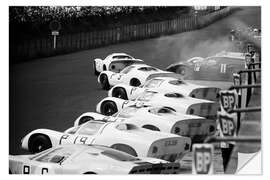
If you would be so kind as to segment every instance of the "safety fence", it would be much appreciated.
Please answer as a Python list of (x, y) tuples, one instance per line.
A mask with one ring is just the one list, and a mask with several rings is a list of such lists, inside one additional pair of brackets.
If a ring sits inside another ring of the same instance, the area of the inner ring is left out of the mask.
[(74, 34), (62, 35), (57, 36), (57, 41), (55, 50), (53, 47), (53, 38), (51, 35), (46, 38), (37, 39), (25, 41), (20, 44), (13, 44), (10, 41), (10, 55), (11, 61), (19, 62), (30, 59), (49, 56), (77, 51), (80, 50), (95, 48), (117, 43), (138, 40), (156, 37), (189, 31), (201, 28), (213, 23), (213, 22), (226, 16), (233, 12), (237, 8), (229, 7), (207, 14), (198, 14), (181, 16), (176, 19), (158, 22), (149, 23), (145, 24), (129, 25), (125, 25), (120, 27), (104, 30), (87, 32), (83, 32)]

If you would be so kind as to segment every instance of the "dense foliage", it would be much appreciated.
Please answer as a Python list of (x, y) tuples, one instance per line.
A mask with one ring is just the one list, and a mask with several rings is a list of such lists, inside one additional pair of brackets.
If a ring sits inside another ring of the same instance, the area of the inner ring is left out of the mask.
[(16, 40), (47, 36), (50, 34), (49, 23), (53, 20), (61, 21), (62, 28), (60, 32), (61, 34), (97, 30), (120, 26), (128, 24), (135, 24), (151, 22), (164, 20), (174, 18), (179, 15), (187, 13), (190, 11), (190, 7), (176, 7), (142, 6), (144, 7), (136, 6), (51, 6), (22, 6), (20, 7), (10, 7), (9, 12), (11, 33)]

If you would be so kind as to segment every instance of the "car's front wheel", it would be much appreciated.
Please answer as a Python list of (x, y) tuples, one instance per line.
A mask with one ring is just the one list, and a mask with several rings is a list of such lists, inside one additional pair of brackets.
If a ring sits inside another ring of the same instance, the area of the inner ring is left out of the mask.
[(141, 82), (136, 78), (134, 78), (130, 80), (130, 85), (133, 86), (137, 87), (141, 85)]
[(85, 116), (83, 117), (79, 120), (79, 124), (77, 125), (80, 125), (86, 123), (86, 122), (94, 120), (94, 118), (89, 116)]
[(40, 134), (36, 134), (38, 135), (32, 135), (32, 136), (29, 141), (29, 149), (31, 153), (37, 153), (43, 151), (52, 147), (52, 145), (50, 140), (46, 135)]
[(117, 107), (115, 103), (111, 101), (106, 101), (102, 103), (101, 106), (101, 114), (108, 116), (110, 116), (116, 113), (117, 111), (118, 113), (118, 111)]
[(112, 96), (115, 97), (120, 98), (126, 100), (128, 100), (127, 94), (124, 88), (117, 87), (119, 88), (115, 88), (112, 93)]
[(100, 77), (100, 81), (102, 89), (105, 90), (109, 90), (110, 88), (110, 86), (107, 75), (106, 74), (102, 74)]

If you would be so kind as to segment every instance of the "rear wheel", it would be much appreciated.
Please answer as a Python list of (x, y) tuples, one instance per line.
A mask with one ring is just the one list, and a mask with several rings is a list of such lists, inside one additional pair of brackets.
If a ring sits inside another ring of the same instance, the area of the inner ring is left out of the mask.
[(102, 103), (101, 106), (101, 114), (108, 116), (110, 116), (116, 113), (117, 111), (118, 113), (118, 111), (117, 107), (115, 103), (111, 101), (106, 101)]
[(35, 153), (37, 153), (43, 151), (52, 147), (52, 145), (50, 140), (46, 135), (40, 134), (36, 134), (38, 135), (32, 135), (32, 136), (29, 141), (29, 148), (30, 152)]
[(111, 89), (110, 88), (110, 87), (107, 75), (103, 74), (100, 76), (100, 81), (102, 89), (107, 90)]
[(133, 86), (137, 87), (141, 85), (141, 83), (137, 78), (133, 78), (132, 80), (131, 78), (130, 85)]
[(135, 150), (131, 147), (127, 145), (123, 144), (114, 144), (116, 145), (112, 145), (111, 148), (124, 152), (134, 156), (137, 156), (137, 154)]
[(120, 98), (126, 100), (128, 100), (127, 95), (127, 94), (124, 88), (115, 88), (112, 93), (112, 96), (115, 97)]

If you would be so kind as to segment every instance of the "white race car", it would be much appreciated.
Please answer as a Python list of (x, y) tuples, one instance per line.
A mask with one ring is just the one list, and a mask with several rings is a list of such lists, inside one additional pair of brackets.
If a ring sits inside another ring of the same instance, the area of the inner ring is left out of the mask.
[(82, 145), (58, 145), (42, 152), (32, 155), (9, 155), (9, 173), (12, 174), (174, 174), (179, 172), (180, 168), (179, 163), (170, 163), (166, 161), (158, 159), (141, 157), (140, 158), (132, 156), (128, 154), (108, 147), (92, 145), (88, 146)]
[(174, 161), (183, 157), (185, 153), (189, 152), (191, 142), (190, 138), (167, 133), (151, 131), (132, 124), (120, 122), (89, 121), (79, 126), (72, 127), (63, 132), (46, 129), (38, 129), (31, 132), (22, 139), (22, 148), (28, 150), (33, 153), (38, 152), (59, 144), (84, 144), (88, 145), (92, 144), (97, 145), (102, 145), (114, 148), (132, 155), (146, 157), (153, 157), (166, 160)]
[(124, 84), (119, 84), (112, 87), (108, 92), (108, 96), (111, 97), (116, 97), (121, 98), (127, 100), (129, 99), (132, 100), (136, 99), (139, 95), (145, 91), (149, 90), (159, 92), (172, 92), (170, 91), (176, 92), (182, 94), (186, 96), (189, 96), (194, 98), (203, 99), (214, 101), (219, 101), (218, 94), (220, 90), (221, 89), (214, 87), (210, 87), (192, 84), (180, 79), (175, 78), (171, 77), (157, 77), (151, 79), (147, 81), (143, 85), (139, 87), (135, 87)]
[(154, 107), (148, 106), (138, 107), (134, 105), (124, 108), (121, 112), (117, 113), (112, 116), (106, 116), (98, 113), (92, 112), (87, 112), (78, 117), (74, 123), (74, 127), (80, 125), (88, 121), (95, 120), (100, 120), (112, 122), (122, 122), (134, 124), (140, 127), (152, 130), (176, 134), (182, 136), (190, 137), (193, 143), (196, 142), (202, 142), (207, 136), (211, 136), (215, 134), (216, 128), (216, 120), (211, 120), (203, 118), (198, 116), (190, 115), (185, 115), (181, 113), (178, 113), (169, 108), (163, 107)]
[(119, 72), (126, 67), (135, 63), (142, 63), (143, 61), (144, 60), (137, 59), (125, 53), (114, 53), (109, 55), (103, 60), (98, 58), (94, 59), (93, 66), (95, 75), (97, 75), (103, 71), (106, 71)]
[(216, 119), (217, 111), (219, 107), (219, 103), (217, 102), (206, 100), (193, 98), (188, 96), (185, 96), (179, 93), (172, 92), (164, 93), (152, 91), (145, 91), (139, 95), (135, 100), (124, 100), (119, 98), (111, 97), (107, 97), (102, 100), (98, 103), (96, 107), (96, 111), (102, 114), (107, 115), (112, 115), (128, 106), (135, 105), (140, 106), (144, 105), (148, 105), (157, 107), (162, 105), (163, 106), (168, 107), (172, 109), (177, 112), (185, 114), (195, 115), (207, 118), (208, 119)]
[(145, 83), (148, 80), (155, 77), (170, 77), (181, 78), (181, 75), (174, 73), (166, 71), (161, 70), (157, 68), (144, 64), (134, 64), (132, 65), (127, 67), (118, 73), (117, 73), (110, 71), (104, 71), (99, 75), (98, 80), (98, 81), (101, 85), (102, 89), (109, 90), (110, 87), (121, 83), (126, 84), (133, 86), (138, 86)]

